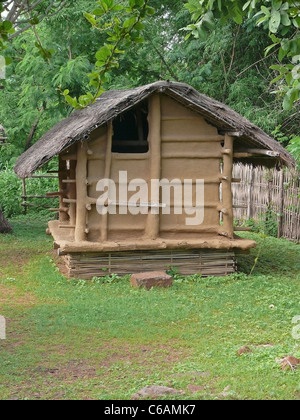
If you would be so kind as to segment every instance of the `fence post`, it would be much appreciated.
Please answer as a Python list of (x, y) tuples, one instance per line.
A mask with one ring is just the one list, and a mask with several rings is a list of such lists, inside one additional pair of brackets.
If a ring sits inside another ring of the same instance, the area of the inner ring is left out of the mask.
[(254, 170), (253, 165), (250, 170), (251, 171), (250, 174), (249, 186), (248, 193), (248, 204), (247, 215), (249, 221), (253, 216), (253, 192), (254, 174)]
[(283, 235), (283, 231), (284, 211), (284, 171), (285, 170), (281, 169), (280, 174), (280, 179), (279, 186), (280, 190), (279, 199), (279, 213), (278, 234), (278, 238), (281, 238)]
[(22, 178), (22, 187), (24, 202), (24, 212), (23, 210), (24, 215), (27, 215), (27, 200), (26, 183), (26, 179), (24, 178)]

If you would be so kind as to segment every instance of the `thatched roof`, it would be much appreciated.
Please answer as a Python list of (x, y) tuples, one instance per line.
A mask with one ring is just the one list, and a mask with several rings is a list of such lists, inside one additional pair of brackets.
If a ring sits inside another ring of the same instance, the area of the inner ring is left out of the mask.
[(193, 88), (186, 84), (160, 81), (149, 85), (133, 89), (121, 91), (109, 91), (103, 94), (96, 102), (85, 109), (74, 111), (69, 118), (62, 121), (45, 134), (40, 140), (20, 157), (15, 167), (16, 174), (22, 178), (29, 177), (39, 168), (66, 149), (78, 141), (88, 139), (91, 132), (123, 113), (155, 93), (160, 92), (173, 98), (195, 112), (201, 114), (210, 123), (216, 126), (220, 132), (238, 132), (242, 134), (237, 141), (242, 146), (265, 149), (273, 152), (273, 158), (261, 159), (262, 165), (266, 159), (273, 166), (278, 163), (290, 166), (295, 164), (294, 159), (281, 145), (259, 128), (225, 105), (200, 93)]

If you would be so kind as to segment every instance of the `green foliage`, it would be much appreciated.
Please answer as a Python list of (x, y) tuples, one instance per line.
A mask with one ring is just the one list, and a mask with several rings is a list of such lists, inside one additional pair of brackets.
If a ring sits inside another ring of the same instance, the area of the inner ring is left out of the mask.
[[(281, 216), (277, 213), (270, 207), (269, 209), (261, 213), (258, 220), (253, 219), (245, 220), (241, 223), (243, 227), (250, 227), (253, 232), (260, 234), (264, 236), (269, 236), (277, 238), (278, 234), (278, 230), (279, 216)], [(239, 222), (241, 221), (236, 221)]]
[[(22, 198), (22, 182), (16, 175), (12, 169), (0, 170), (0, 191), (5, 191), (5, 194), (1, 194), (1, 204), (3, 212), (7, 217), (14, 217), (23, 214), (23, 208), (21, 205), (24, 200)], [(45, 196), (47, 192), (57, 191), (57, 179), (48, 179), (38, 178), (36, 179), (31, 179), (27, 180), (27, 195), (32, 196), (36, 195), (39, 196)], [(33, 199), (27, 202), (34, 204), (37, 204), (41, 206), (50, 206), (56, 209), (57, 205), (57, 199), (46, 199), (40, 200)], [(44, 214), (51, 218), (52, 216), (48, 210), (39, 207), (27, 209), (29, 213)]]
[(252, 0), (245, 2), (238, 0), (230, 0), (226, 1), (214, 0), (188, 0), (186, 7), (192, 15), (193, 23), (183, 28), (189, 32), (187, 38), (192, 35), (197, 38), (206, 39), (209, 31), (215, 28), (216, 22), (225, 24), (232, 19), (239, 25), (254, 20), (257, 26), (263, 26), (269, 33), (273, 45), (266, 47), (266, 55), (276, 47), (278, 51), (278, 58), (282, 65), (272, 65), (272, 69), (279, 71), (279, 76), (274, 79), (274, 83), (284, 78), (284, 83), (280, 84), (278, 92), (284, 96), (284, 101), (283, 105), (285, 110), (291, 109), (295, 103), (299, 100), (300, 92), (300, 35), (299, 31), (300, 23), (300, 2), (292, 0), (287, 1), (277, 0), (268, 0), (264, 2), (260, 0)]
[(294, 137), (290, 142), (287, 148), (288, 150), (294, 157), (297, 161), (300, 167), (300, 137), (298, 136), (296, 137)]
[[(95, 90), (89, 91), (77, 99), (69, 95), (70, 91), (68, 89), (64, 90), (63, 94), (68, 104), (75, 108), (84, 108), (95, 101), (105, 90), (103, 85), (109, 81), (109, 75), (112, 70), (119, 67), (119, 60), (118, 55), (125, 54), (123, 48), (128, 49), (132, 43), (139, 44), (145, 42), (141, 35), (145, 27), (143, 23), (146, 17), (154, 14), (154, 9), (148, 5), (149, 0), (129, 0), (128, 4), (115, 3), (115, 0), (102, 0), (97, 2), (99, 7), (91, 13), (85, 13), (85, 17), (89, 21), (93, 28), (106, 35), (107, 39), (105, 44), (95, 53), (96, 61), (94, 70), (89, 74), (90, 80), (90, 84)], [(109, 14), (109, 20), (106, 18)]]

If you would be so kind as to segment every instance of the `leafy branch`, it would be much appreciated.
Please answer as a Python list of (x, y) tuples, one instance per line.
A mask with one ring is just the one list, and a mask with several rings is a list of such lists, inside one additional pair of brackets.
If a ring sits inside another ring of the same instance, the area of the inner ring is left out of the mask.
[(152, 15), (156, 12), (152, 7), (148, 6), (149, 0), (130, 0), (126, 2), (117, 3), (113, 0), (102, 0), (97, 2), (99, 7), (91, 13), (85, 13), (86, 19), (91, 23), (92, 27), (102, 33), (105, 32), (107, 37), (107, 41), (96, 53), (96, 61), (93, 72), (89, 74), (90, 82), (90, 86), (94, 88), (92, 92), (90, 91), (78, 98), (69, 96), (70, 91), (68, 89), (63, 92), (66, 102), (74, 108), (79, 109), (84, 108), (95, 102), (98, 97), (105, 91), (104, 86), (109, 80), (109, 75), (112, 70), (119, 67), (120, 56), (126, 52), (122, 48), (128, 49), (132, 44), (139, 44), (145, 42), (141, 34), (145, 28), (143, 22), (147, 16)]
[[(9, 40), (11, 40), (29, 29), (34, 25), (36, 25), (41, 22), (46, 18), (56, 15), (69, 3), (75, 0), (52, 0), (48, 1), (42, 0), (0, 0), (0, 51), (5, 49), (5, 43)], [(1, 18), (4, 14), (5, 19)]]
[(183, 29), (188, 32), (187, 38), (193, 36), (198, 39), (206, 39), (210, 31), (216, 29), (216, 22), (224, 24), (232, 20), (239, 25), (243, 24), (246, 21), (254, 20), (257, 26), (263, 26), (269, 33), (272, 43), (266, 50), (266, 56), (275, 48), (278, 50), (278, 58), (281, 64), (270, 67), (279, 72), (279, 76), (272, 83), (282, 81), (279, 87), (278, 93), (284, 97), (283, 108), (288, 111), (300, 98), (300, 2), (295, 0), (281, 1), (283, 0), (250, 0), (246, 1), (236, 0), (189, 0), (185, 6), (191, 14), (192, 19), (192, 23)]

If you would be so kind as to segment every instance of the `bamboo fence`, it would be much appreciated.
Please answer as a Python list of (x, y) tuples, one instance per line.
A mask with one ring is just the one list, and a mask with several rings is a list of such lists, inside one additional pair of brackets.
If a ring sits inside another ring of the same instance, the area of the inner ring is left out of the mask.
[(286, 169), (278, 170), (274, 169), (270, 170), (262, 167), (255, 167), (248, 165), (240, 165), (235, 165), (233, 174), (234, 178), (242, 179), (240, 183), (233, 184), (233, 200), (235, 208), (235, 218), (242, 222), (249, 219), (262, 220), (268, 212), (269, 209), (277, 215), (278, 223), (278, 237), (300, 242), (300, 173), (293, 170)]

